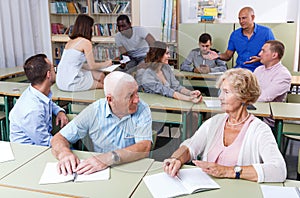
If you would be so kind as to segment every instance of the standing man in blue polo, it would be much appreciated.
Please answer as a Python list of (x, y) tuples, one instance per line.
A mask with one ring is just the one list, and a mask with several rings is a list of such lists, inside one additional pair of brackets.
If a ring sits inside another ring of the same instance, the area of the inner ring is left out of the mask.
[(234, 53), (237, 52), (238, 56), (236, 60), (235, 68), (245, 68), (250, 70), (253, 72), (258, 66), (262, 65), (260, 62), (260, 58), (258, 55), (262, 47), (266, 41), (271, 40), (275, 40), (274, 36), (270, 28), (254, 23), (255, 16), (254, 11), (251, 7), (245, 7), (240, 10), (238, 17), (241, 28), (238, 29), (233, 32), (232, 33), (229, 40), (227, 49), (223, 54), (218, 54), (212, 50), (205, 58), (210, 59), (220, 59), (225, 61), (229, 61), (233, 56)]

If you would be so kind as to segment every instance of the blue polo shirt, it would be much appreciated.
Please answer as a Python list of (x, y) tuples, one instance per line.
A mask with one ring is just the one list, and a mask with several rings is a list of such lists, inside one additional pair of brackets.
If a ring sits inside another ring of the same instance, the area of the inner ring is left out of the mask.
[(260, 52), (262, 47), (266, 41), (271, 40), (275, 40), (275, 38), (270, 28), (261, 25), (255, 24), (254, 25), (254, 30), (253, 34), (249, 40), (247, 36), (243, 35), (242, 28), (240, 28), (234, 31), (231, 35), (228, 43), (228, 47), (227, 49), (231, 51), (236, 51), (238, 55), (235, 68), (245, 68), (250, 70), (253, 72), (258, 66), (263, 65), (259, 62), (257, 62), (250, 64), (244, 64), (245, 61), (249, 61), (251, 56), (258, 56), (259, 52)]
[(143, 140), (148, 140), (152, 141), (152, 123), (151, 112), (148, 105), (141, 100), (139, 101), (137, 110), (135, 113), (125, 116), (120, 120), (111, 110), (106, 99), (103, 98), (91, 104), (87, 107), (69, 123), (65, 127), (60, 130), (61, 135), (65, 137), (70, 143), (74, 143), (78, 140), (83, 138), (89, 136), (92, 142), (94, 152), (104, 153), (127, 147)]

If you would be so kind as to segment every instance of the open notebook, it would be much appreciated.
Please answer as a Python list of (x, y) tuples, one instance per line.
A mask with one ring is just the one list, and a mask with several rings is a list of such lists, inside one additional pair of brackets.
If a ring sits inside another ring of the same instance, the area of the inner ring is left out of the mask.
[(221, 187), (204, 172), (199, 168), (192, 168), (188, 169), (183, 169), (179, 170), (178, 176), (174, 177), (169, 176), (165, 172), (143, 177), (145, 183), (149, 190), (155, 198), (160, 197), (173, 197), (188, 194), (190, 194), (202, 191), (221, 188)]
[(221, 107), (221, 103), (220, 100), (216, 99), (205, 99), (203, 100), (207, 107), (212, 108), (220, 108)]
[(263, 195), (264, 198), (280, 198), (284, 197), (289, 198), (299, 198), (300, 196), (300, 191), (298, 187), (292, 187), (274, 186), (265, 185), (261, 185), (260, 184)]
[(103, 170), (96, 172), (92, 174), (86, 175), (78, 175), (75, 173), (71, 175), (67, 175), (65, 176), (61, 174), (58, 174), (57, 169), (57, 162), (48, 162), (40, 179), (39, 184), (47, 184), (60, 183), (72, 181), (77, 182), (89, 181), (104, 180), (109, 180), (110, 176), (110, 168), (107, 168)]
[(14, 160), (14, 156), (11, 148), (10, 142), (0, 141), (0, 162), (4, 162)]

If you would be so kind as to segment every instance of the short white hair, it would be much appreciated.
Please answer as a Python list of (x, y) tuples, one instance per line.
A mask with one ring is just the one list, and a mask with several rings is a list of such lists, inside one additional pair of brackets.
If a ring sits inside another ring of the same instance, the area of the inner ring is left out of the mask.
[(126, 91), (126, 87), (123, 87), (128, 83), (132, 83), (136, 82), (134, 78), (130, 75), (124, 72), (118, 71), (114, 71), (107, 75), (104, 79), (104, 93), (106, 97), (109, 94), (113, 96), (115, 96), (118, 92), (119, 91), (125, 89)]

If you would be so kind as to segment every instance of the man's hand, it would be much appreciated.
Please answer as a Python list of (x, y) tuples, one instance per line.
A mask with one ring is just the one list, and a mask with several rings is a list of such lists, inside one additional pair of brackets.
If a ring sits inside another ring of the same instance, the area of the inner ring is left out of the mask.
[(56, 125), (58, 126), (60, 123), (60, 128), (64, 127), (69, 122), (67, 117), (65, 113), (61, 111), (57, 114), (56, 119)]
[(249, 61), (245, 61), (244, 64), (250, 64), (255, 62), (259, 62), (261, 60), (260, 57), (256, 56), (251, 56)]
[(104, 169), (108, 167), (111, 163), (111, 160), (112, 158), (110, 153), (104, 153), (106, 154), (102, 154), (95, 156), (94, 156), (85, 160), (78, 165), (75, 171), (78, 174), (83, 174), (87, 175)]
[(204, 54), (202, 55), (204, 59), (213, 60), (217, 59), (219, 56), (217, 52), (210, 50), (208, 54)]
[(210, 71), (210, 67), (206, 65), (200, 65), (199, 70), (200, 73), (205, 74), (209, 73)]
[(68, 174), (72, 174), (77, 171), (76, 170), (77, 166), (79, 163), (80, 162), (77, 156), (70, 151), (64, 151), (60, 153), (58, 157), (59, 161), (57, 166), (57, 170), (59, 174), (67, 175)]

